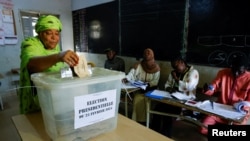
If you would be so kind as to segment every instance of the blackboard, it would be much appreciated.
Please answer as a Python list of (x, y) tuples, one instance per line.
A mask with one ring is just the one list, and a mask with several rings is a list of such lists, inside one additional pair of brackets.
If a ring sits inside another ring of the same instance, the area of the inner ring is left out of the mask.
[(120, 50), (119, 43), (119, 23), (118, 19), (119, 15), (118, 8), (118, 1), (108, 3), (97, 6), (90, 7), (85, 9), (86, 13), (84, 23), (85, 21), (85, 35), (87, 35), (88, 47), (88, 52), (95, 53), (104, 53), (105, 48), (112, 48), (116, 50), (119, 55)]
[(114, 48), (119, 54), (119, 24), (118, 19), (119, 15), (118, 8), (118, 1), (108, 3), (82, 9), (71, 12), (73, 13), (73, 21), (74, 39), (74, 43), (75, 47), (79, 47), (76, 50), (93, 53), (104, 53), (105, 48)]
[(152, 48), (155, 53), (155, 58), (158, 60), (168, 60), (174, 56), (179, 53), (183, 46), (183, 31), (184, 25), (185, 5), (185, 1), (181, 0), (121, 0), (121, 22), (120, 20), (121, 28), (121, 41), (122, 55), (129, 56), (133, 56), (137, 58), (142, 57), (143, 50), (146, 48)]
[[(185, 2), (182, 0), (121, 0), (86, 8), (73, 12), (73, 19), (79, 21), (74, 23), (74, 27), (79, 31), (75, 31), (74, 40), (75, 46), (81, 46), (78, 50), (96, 53), (104, 53), (103, 50), (108, 47), (114, 47), (119, 55), (140, 58), (142, 57), (143, 50), (146, 48), (152, 48), (155, 53), (155, 58), (158, 60), (166, 60), (179, 53), (182, 48), (183, 44), (182, 40), (183, 36), (184, 12)], [(102, 36), (98, 39), (91, 38), (91, 24), (94, 20), (98, 20), (101, 24), (102, 28), (101, 30)], [(82, 43), (78, 43), (84, 39), (89, 43), (85, 44), (89, 47), (84, 49)], [(86, 39), (84, 35), (79, 36), (75, 34), (83, 34), (78, 30), (85, 30)], [(86, 28), (79, 28), (76, 26), (81, 26), (84, 24)], [(84, 17), (80, 15), (84, 13)], [(80, 23), (84, 21), (84, 23)]]
[[(133, 57), (138, 59), (142, 57), (142, 53), (145, 48), (152, 48), (155, 53), (155, 58), (158, 60), (168, 61), (173, 57), (180, 54), (190, 63), (202, 65), (225, 67), (229, 65), (232, 56), (243, 55), (250, 60), (250, 7), (249, 9), (250, 1), (224, 0), (191, 0), (187, 1), (183, 0), (117, 0), (112, 2), (107, 3), (87, 8), (78, 11), (74, 11), (73, 18), (78, 20), (74, 25), (74, 33), (78, 26), (82, 27), (79, 33), (84, 35), (78, 36), (74, 36), (75, 45), (85, 47), (82, 51), (97, 53), (104, 53), (103, 50), (108, 47), (114, 47), (117, 51), (118, 55)], [(101, 24), (101, 36), (97, 39), (91, 38), (91, 21), (98, 20)], [(82, 14), (85, 16), (80, 16)]]
[(230, 65), (231, 58), (238, 55), (245, 56), (249, 61), (250, 45), (250, 11), (249, 4), (250, 6), (250, 1), (242, 1), (232, 0), (228, 1), (224, 0), (207, 0), (203, 1), (197, 0), (190, 0), (189, 17), (189, 26), (188, 45), (187, 56), (188, 62), (213, 66), (226, 67)]
[(81, 9), (81, 10), (74, 11), (72, 12), (73, 18), (73, 27), (74, 45), (75, 51), (82, 52), (88, 52), (88, 42), (87, 38), (86, 29), (87, 29), (84, 20), (85, 22), (86, 11), (85, 9)]

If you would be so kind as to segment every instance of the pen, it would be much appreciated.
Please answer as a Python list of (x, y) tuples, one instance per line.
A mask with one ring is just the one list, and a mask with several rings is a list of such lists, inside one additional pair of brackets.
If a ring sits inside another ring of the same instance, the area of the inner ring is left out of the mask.
[(214, 109), (214, 103), (211, 99), (210, 101), (212, 109)]

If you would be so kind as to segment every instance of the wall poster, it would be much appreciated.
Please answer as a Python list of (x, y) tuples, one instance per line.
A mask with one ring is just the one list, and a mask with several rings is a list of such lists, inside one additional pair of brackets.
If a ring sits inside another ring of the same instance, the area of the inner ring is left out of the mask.
[(15, 25), (13, 9), (13, 5), (12, 0), (0, 0), (0, 45), (12, 44), (16, 44), (17, 43), (17, 39)]

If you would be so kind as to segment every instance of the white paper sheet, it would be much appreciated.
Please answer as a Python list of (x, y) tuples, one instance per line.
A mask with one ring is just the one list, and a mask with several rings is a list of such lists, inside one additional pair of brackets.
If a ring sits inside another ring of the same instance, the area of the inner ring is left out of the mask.
[(230, 118), (233, 119), (238, 119), (242, 118), (245, 114), (241, 113), (237, 111), (236, 110), (233, 106), (222, 104), (214, 102), (214, 108), (212, 108), (211, 103), (209, 100), (205, 100), (207, 101), (202, 102), (198, 108), (202, 109), (206, 111), (220, 115), (224, 117)]
[(189, 96), (183, 93), (178, 92), (174, 92), (173, 94), (172, 92), (172, 96), (180, 100), (189, 100), (194, 99), (196, 98), (192, 95), (189, 95)]
[(124, 84), (122, 84), (122, 88), (140, 88), (144, 90), (146, 90), (146, 87), (149, 86), (145, 83), (141, 81), (130, 81)]

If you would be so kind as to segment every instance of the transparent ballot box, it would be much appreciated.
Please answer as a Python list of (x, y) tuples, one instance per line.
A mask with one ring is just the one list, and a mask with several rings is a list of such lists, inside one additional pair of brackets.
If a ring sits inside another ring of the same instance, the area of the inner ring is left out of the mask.
[(78, 141), (85, 140), (103, 133), (114, 130), (117, 125), (118, 108), (120, 100), (121, 83), (121, 79), (125, 77), (125, 73), (97, 67), (94, 67), (91, 75), (83, 78), (75, 77), (61, 78), (60, 73), (36, 73), (31, 75), (31, 79), (34, 83), (36, 88), (42, 113), (46, 131), (53, 141)]

